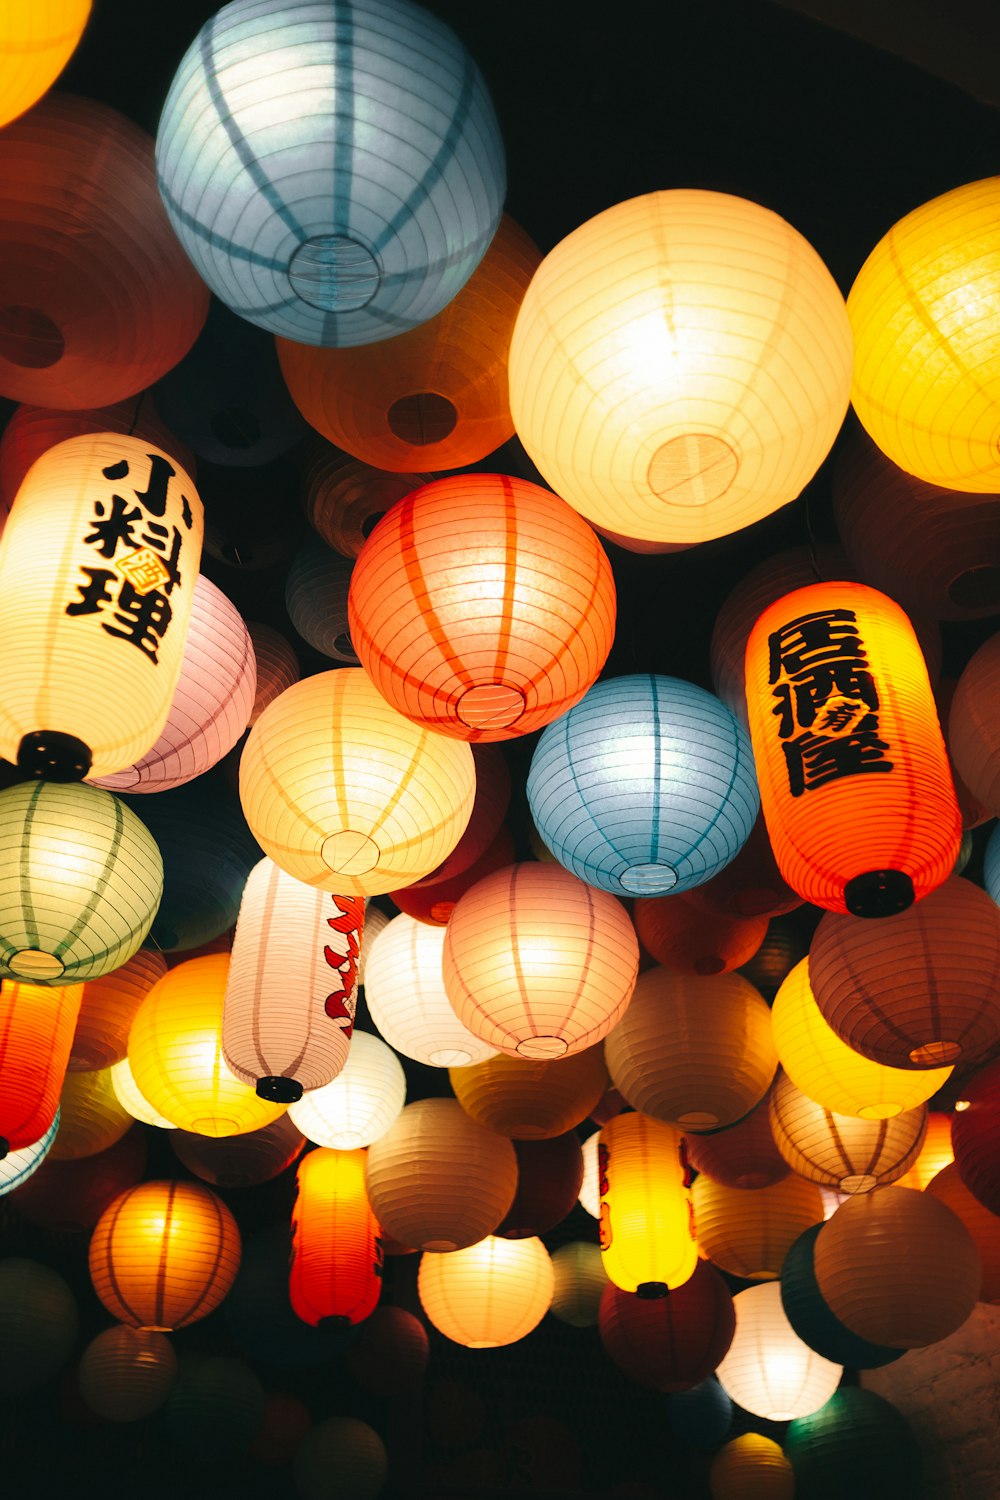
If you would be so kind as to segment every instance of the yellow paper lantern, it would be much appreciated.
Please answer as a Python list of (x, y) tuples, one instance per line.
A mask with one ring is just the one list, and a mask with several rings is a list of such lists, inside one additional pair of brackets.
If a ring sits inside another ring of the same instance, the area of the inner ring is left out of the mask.
[(562, 1246), (551, 1255), (554, 1281), (550, 1311), (560, 1321), (575, 1327), (591, 1327), (597, 1325), (601, 1300), (608, 1278), (599, 1246), (585, 1241), (574, 1241)]
[(75, 1160), (91, 1156), (114, 1145), (134, 1124), (134, 1118), (120, 1102), (114, 1090), (110, 1067), (92, 1071), (67, 1073), (60, 1096), (60, 1127), (50, 1155), (53, 1161)]
[(704, 976), (676, 973), (658, 966), (640, 975), (629, 1008), (605, 1040), (605, 1057), (613, 1084), (635, 1109), (695, 1132), (731, 1125), (749, 1112), (765, 1094), (778, 1067), (768, 1006), (761, 995), (742, 975), (728, 973)]
[(406, 1094), (406, 1079), (401, 1065), (393, 1050), (379, 1038), (363, 1032), (355, 1032), (345, 1065), (330, 1083), (310, 1091), (289, 1106), (289, 1116), (301, 1132), (316, 1145), (333, 1149), (350, 1150), (370, 1145), (388, 1131), (403, 1110)]
[(493, 1233), (514, 1201), (518, 1177), (517, 1158), (510, 1140), (472, 1121), (456, 1100), (431, 1098), (408, 1104), (389, 1131), (369, 1147), (366, 1174), (368, 1196), (377, 1219), (387, 1234), (409, 1247), (445, 1252), (465, 1248)]
[(600, 1202), (600, 1243), (607, 1277), (624, 1291), (656, 1298), (683, 1284), (693, 1275), (698, 1256), (693, 1236), (689, 1194), (686, 1187), (679, 1132), (658, 1120), (636, 1113), (618, 1115), (602, 1127), (598, 1147)]
[(809, 959), (803, 959), (793, 968), (779, 988), (771, 1012), (774, 1039), (781, 1065), (792, 1082), (807, 1096), (833, 1113), (854, 1115), (864, 1119), (889, 1119), (926, 1101), (943, 1086), (953, 1070), (949, 1067), (917, 1071), (885, 1067), (855, 1052), (835, 1034), (820, 1012), (809, 983)]
[(832, 1113), (810, 1099), (782, 1074), (778, 1078), (770, 1100), (770, 1127), (778, 1149), (795, 1174), (819, 1185), (851, 1194), (896, 1182), (916, 1163), (926, 1132), (927, 1109), (923, 1105), (903, 1112), (888, 1120), (869, 1120)]
[(513, 1343), (528, 1335), (543, 1318), (551, 1303), (554, 1282), (551, 1259), (540, 1239), (532, 1237), (515, 1240), (489, 1237), (467, 1248), (449, 1253), (423, 1253), (418, 1272), (418, 1292), (424, 1313), (437, 1330), (455, 1342), (472, 1349), (493, 1348)]
[(136, 1329), (122, 1323), (95, 1336), (84, 1352), (77, 1375), (80, 1393), (87, 1406), (104, 1420), (119, 1422), (135, 1421), (150, 1415), (162, 1406), (170, 1392), (177, 1374), (177, 1359), (170, 1341), (162, 1333)]
[(418, 727), (385, 703), (360, 667), (317, 674), (291, 686), (276, 699), (253, 726), (240, 761), (240, 794), (248, 824), (264, 850), (285, 872), (311, 885), (345, 894), (376, 895), (413, 882), (434, 870), (453, 849), (470, 818), (475, 790), (474, 763), (470, 746)]
[(926, 1191), (948, 1207), (962, 1222), (972, 1238), (980, 1255), (983, 1277), (979, 1295), (980, 1301), (996, 1304), (1000, 1302), (1000, 1216), (987, 1209), (969, 1190), (962, 1181), (957, 1166), (952, 1163), (943, 1168), (926, 1187)]
[(173, 967), (151, 990), (136, 1013), (130, 1033), (128, 1058), (135, 1084), (153, 1109), (169, 1118), (176, 1127), (209, 1136), (224, 1136), (257, 1130), (279, 1117), (287, 1106), (260, 1098), (226, 1066), (222, 1052), (221, 1032), (223, 1004), (230, 963), (228, 953), (192, 959)]
[(142, 1094), (135, 1082), (127, 1055), (111, 1067), (112, 1086), (120, 1103), (136, 1121), (159, 1128), (173, 1130), (177, 1127), (163, 1115), (153, 1108)]
[(828, 1400), (839, 1384), (844, 1367), (822, 1358), (798, 1338), (787, 1319), (782, 1306), (780, 1285), (774, 1281), (741, 1290), (733, 1299), (736, 1312), (736, 1331), (731, 1347), (715, 1371), (720, 1382), (733, 1401), (751, 1413), (774, 1421), (785, 1421), (813, 1413)]
[(94, 1229), (89, 1250), (90, 1273), (97, 1296), (114, 1317), (136, 1328), (167, 1332), (205, 1317), (224, 1299), (238, 1271), (242, 1243), (236, 1222), (226, 1205), (206, 1186), (182, 1181), (149, 1181), (128, 1190), (109, 1204)]
[(793, 1173), (779, 1182), (763, 1188), (743, 1189), (728, 1187), (702, 1175), (697, 1178), (691, 1190), (695, 1229), (700, 1252), (725, 1272), (758, 1282), (778, 1278), (786, 1253), (805, 1230), (823, 1220), (823, 1201), (818, 1187)]
[(823, 1227), (814, 1246), (814, 1267), (818, 1289), (833, 1314), (856, 1335), (883, 1347), (909, 1349), (935, 1343), (955, 1332), (971, 1313), (981, 1289), (982, 1269), (979, 1253), (967, 1228), (951, 1209), (933, 1195), (899, 1187), (887, 1187), (869, 1194), (856, 1195), (841, 1205)]
[(939, 1173), (954, 1161), (951, 1126), (952, 1114), (932, 1109), (927, 1116), (927, 1126), (920, 1151), (915, 1161), (903, 1178), (899, 1179), (898, 1185), (923, 1191)]
[(5, 686), (0, 711), (0, 754), (33, 775), (65, 781), (105, 776), (133, 765), (152, 747), (164, 726), (178, 680), (201, 553), (204, 512), (192, 479), (167, 453), (138, 438), (106, 433), (71, 438), (50, 448), (33, 465), (20, 488), (0, 542), (0, 658)]
[(795, 1471), (778, 1443), (760, 1434), (751, 1432), (743, 1434), (725, 1444), (713, 1458), (709, 1475), (709, 1484), (713, 1500), (793, 1500), (795, 1492)]
[(767, 208), (728, 194), (694, 190), (656, 192), (615, 205), (575, 230), (546, 257), (528, 289), (515, 326), (509, 361), (512, 415), (521, 441), (552, 487), (587, 518), (612, 531), (653, 541), (696, 543), (745, 527), (795, 499), (829, 451), (848, 405), (853, 343), (842, 297), (821, 258), (795, 229)]
[(70, 1072), (107, 1068), (126, 1057), (129, 1030), (136, 1011), (150, 989), (167, 972), (167, 964), (161, 953), (148, 949), (139, 949), (127, 962), (104, 976), (85, 982), (82, 987), (81, 1005), (68, 1066)]
[(17, 0), (8, 0), (0, 20), (0, 125), (4, 125), (31, 107), (57, 79), (78, 44), (91, 11), (91, 0)]
[(1000, 177), (991, 177), (953, 189), (914, 209), (890, 229), (863, 263), (848, 298), (848, 312), (856, 343), (856, 359), (851, 398), (862, 424), (884, 453), (901, 468), (929, 482), (961, 491), (995, 494), (1000, 488), (1000, 464), (996, 443), (996, 383), (1000, 375), (1000, 249), (995, 232), (1000, 209)]
[(564, 1059), (538, 1060), (512, 1058), (502, 1054), (477, 1064), (448, 1070), (452, 1088), (463, 1109), (482, 1126), (517, 1140), (548, 1139), (563, 1135), (589, 1116), (608, 1087), (608, 1076), (601, 1045)]

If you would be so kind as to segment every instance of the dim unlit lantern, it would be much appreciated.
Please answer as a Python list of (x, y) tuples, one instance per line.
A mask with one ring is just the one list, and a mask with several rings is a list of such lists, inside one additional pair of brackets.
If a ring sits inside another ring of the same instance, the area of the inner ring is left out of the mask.
[(479, 263), (499, 223), (505, 180), (503, 149), (496, 118), (480, 72), (450, 28), (407, 0), (362, 0), (361, 4), (312, 0), (236, 0), (205, 23), (180, 63), (163, 108), (157, 139), (158, 180), (171, 222), (200, 275), (228, 307), (255, 324), (304, 344), (348, 346), (388, 338), (433, 317), (454, 297)]
[(491, 1348), (511, 1344), (528, 1335), (543, 1318), (551, 1303), (554, 1280), (550, 1255), (538, 1238), (511, 1240), (489, 1237), (463, 1250), (447, 1253), (424, 1252), (418, 1272), (418, 1292), (424, 1313), (437, 1330), (455, 1342), (472, 1349)]
[(262, 847), (289, 875), (321, 888), (356, 895), (377, 895), (430, 873), (455, 846), (469, 820), (474, 798), (474, 764), (469, 746), (416, 726), (385, 702), (359, 667), (314, 675), (292, 686), (270, 705), (251, 731), (240, 762), (240, 793), (249, 826)]
[(285, 605), (291, 622), (298, 635), (316, 651), (338, 663), (358, 665), (358, 657), (351, 638), (348, 620), (348, 597), (353, 565), (351, 561), (332, 550), (315, 535), (309, 534), (292, 559), (286, 578)]
[(378, 1224), (368, 1199), (365, 1183), (366, 1152), (319, 1149), (306, 1154), (297, 1171), (297, 1194), (292, 1213), (292, 1252), (289, 1287), (291, 1305), (296, 1315), (314, 1328), (328, 1318), (354, 1325), (368, 1317), (377, 1305), (381, 1291), (382, 1259)]
[(289, 1115), (305, 1136), (319, 1146), (347, 1150), (366, 1146), (377, 1140), (388, 1131), (405, 1105), (406, 1078), (396, 1053), (379, 1038), (363, 1032), (355, 1032), (345, 1065), (330, 1083), (309, 1092), (289, 1106)]
[(963, 1182), (981, 1203), (995, 1213), (1000, 1213), (1000, 1061), (994, 1061), (977, 1071), (962, 1086), (961, 1110), (957, 1108), (952, 1118), (952, 1140), (956, 1165)]
[(90, 1232), (112, 1201), (139, 1182), (146, 1171), (148, 1153), (144, 1131), (130, 1129), (111, 1147), (92, 1156), (76, 1160), (49, 1161), (23, 1185), (16, 1200), (19, 1212), (29, 1223), (60, 1234)]
[[(840, 1500), (846, 1493), (865, 1500), (909, 1500), (922, 1489), (926, 1471), (922, 1445), (904, 1414), (873, 1390), (844, 1385), (816, 1413), (792, 1422), (785, 1435), (785, 1454), (794, 1472), (798, 1500)], [(927, 1422), (928, 1436), (934, 1431), (932, 1415)]]
[(1000, 490), (1000, 462), (997, 457), (994, 385), (1000, 371), (1000, 254), (994, 233), (1000, 205), (1000, 176), (960, 186), (913, 209), (884, 235), (861, 267), (848, 298), (848, 311), (856, 342), (856, 360), (851, 398), (860, 420), (882, 451), (899, 467), (927, 481), (955, 490), (991, 494)]
[(366, 966), (365, 999), (372, 1020), (386, 1041), (399, 1053), (432, 1067), (463, 1068), (496, 1055), (494, 1049), (463, 1025), (448, 1001), (442, 973), (442, 955), (446, 929), (421, 923), (404, 914), (392, 919), (375, 944)]
[(753, 1414), (776, 1422), (807, 1415), (819, 1408), (837, 1389), (843, 1368), (813, 1352), (793, 1331), (782, 1308), (780, 1290), (776, 1281), (743, 1290), (735, 1295), (736, 1329), (732, 1345), (717, 1369), (718, 1378), (733, 1401)]
[(161, 1407), (166, 1400), (177, 1374), (177, 1359), (170, 1341), (161, 1333), (133, 1328), (125, 1324), (120, 1324), (97, 1335), (88, 1346), (81, 1360), (77, 1377), (80, 1393), (87, 1406), (97, 1415), (108, 1421), (121, 1422), (135, 1421), (148, 1416)]
[(690, 1200), (681, 1153), (681, 1136), (672, 1127), (640, 1113), (625, 1113), (610, 1120), (602, 1128), (598, 1145), (600, 1208), (600, 1240), (606, 1274), (623, 1291), (659, 1298), (688, 1281), (697, 1265), (697, 1248), (693, 1239)]
[(77, 1338), (79, 1319), (76, 1300), (67, 1283), (56, 1271), (36, 1261), (8, 1255), (0, 1263), (0, 1395), (7, 1399), (35, 1390), (49, 1380), (69, 1359)]
[(925, 1105), (900, 1113), (890, 1120), (869, 1120), (834, 1113), (813, 1102), (782, 1074), (772, 1092), (770, 1106), (771, 1131), (782, 1155), (795, 1173), (813, 1183), (848, 1193), (864, 1192), (898, 1181), (917, 1160), (925, 1134), (927, 1113)]
[(599, 1313), (599, 1329), (602, 1346), (614, 1362), (635, 1382), (666, 1393), (688, 1389), (709, 1377), (731, 1344), (735, 1328), (734, 1300), (721, 1275), (701, 1260), (688, 1280), (665, 1297), (650, 1299), (624, 1291), (614, 1284), (604, 1286)]
[[(903, 1352), (874, 1344), (856, 1335), (833, 1314), (823, 1298), (816, 1281), (814, 1260), (815, 1242), (823, 1228), (823, 1223), (812, 1226), (803, 1232), (788, 1251), (782, 1265), (780, 1281), (782, 1306), (796, 1334), (815, 1352), (837, 1364), (858, 1369), (878, 1368), (899, 1359)], [(834, 1202), (831, 1215), (839, 1205)], [(842, 1195), (830, 1195), (843, 1201)]]
[(746, 654), (747, 705), (763, 810), (778, 866), (789, 885), (812, 904), (862, 917), (884, 917), (900, 911), (939, 886), (951, 872), (960, 850), (961, 818), (923, 655), (908, 617), (890, 598), (857, 583), (819, 583), (791, 592), (765, 610), (751, 631)]
[(583, 1241), (573, 1241), (552, 1252), (554, 1286), (550, 1311), (558, 1320), (574, 1327), (588, 1327), (597, 1325), (601, 1299), (608, 1282), (599, 1246)]
[(775, 1184), (750, 1191), (724, 1186), (704, 1176), (697, 1177), (691, 1191), (695, 1230), (700, 1251), (723, 1271), (758, 1282), (778, 1278), (787, 1251), (803, 1231), (823, 1219), (823, 1203), (818, 1186), (792, 1174)]
[(1000, 735), (990, 708), (1000, 687), (1000, 635), (994, 635), (975, 651), (961, 673), (952, 700), (948, 722), (948, 742), (958, 776), (977, 800), (993, 815), (1000, 815)]
[(602, 1047), (598, 1045), (565, 1058), (529, 1060), (500, 1054), (477, 1064), (449, 1069), (450, 1085), (463, 1108), (471, 1117), (489, 1129), (515, 1139), (549, 1139), (563, 1134), (582, 1122), (596, 1108), (609, 1083)]
[(682, 895), (638, 899), (633, 906), (633, 920), (641, 945), (660, 964), (674, 972), (701, 975), (717, 974), (740, 968), (752, 958), (763, 940), (768, 926), (767, 916), (744, 916), (700, 907)]
[(223, 1137), (214, 1137), (174, 1129), (170, 1136), (170, 1144), (179, 1160), (196, 1176), (210, 1185), (228, 1189), (254, 1186), (275, 1179), (294, 1162), (305, 1146), (305, 1138), (286, 1114), (254, 1131)]
[(776, 1146), (769, 1121), (770, 1090), (760, 1102), (740, 1120), (724, 1129), (702, 1134), (689, 1133), (684, 1136), (685, 1151), (690, 1167), (721, 1184), (732, 1188), (753, 1189), (769, 1186), (787, 1176), (790, 1169)]
[(972, 1238), (980, 1255), (983, 1277), (979, 1297), (979, 1301), (1000, 1304), (1000, 1216), (992, 1212), (978, 1200), (962, 1181), (956, 1163), (943, 1167), (924, 1190), (948, 1206), (965, 1226)]
[(673, 543), (698, 543), (745, 527), (795, 499), (828, 453), (847, 409), (852, 363), (851, 334), (842, 297), (821, 258), (792, 226), (761, 205), (727, 194), (693, 189), (650, 193), (610, 207), (572, 232), (541, 263), (518, 314), (510, 355), (511, 406), (519, 438), (552, 487), (592, 521), (628, 536)]
[(254, 621), (247, 621), (247, 627), (256, 663), (256, 692), (248, 723), (252, 726), (268, 706), (288, 687), (300, 679), (300, 669), (294, 650), (284, 636), (270, 626)]
[(3, 1090), (0, 1096), (0, 1152), (4, 1157), (8, 1151), (31, 1146), (50, 1129), (56, 1116), (80, 1004), (81, 985), (44, 986), (5, 980), (0, 988), (0, 1065), (3, 1071)]
[(141, 948), (123, 965), (100, 978), (88, 981), (83, 985), (81, 1003), (68, 1066), (70, 1072), (109, 1067), (126, 1057), (130, 1026), (138, 1007), (153, 985), (166, 973), (167, 965), (162, 955), (150, 949)]
[(14, 0), (6, 7), (0, 32), (0, 124), (7, 124), (32, 106), (54, 83), (75, 49), (90, 16), (91, 0), (51, 0), (41, 7), (35, 0)]
[(373, 1428), (356, 1418), (342, 1416), (328, 1418), (312, 1426), (297, 1446), (293, 1462), (295, 1483), (302, 1500), (327, 1500), (332, 1475), (345, 1500), (376, 1500), (384, 1487), (389, 1460), (382, 1440)]
[(51, 1153), (52, 1161), (76, 1160), (90, 1157), (109, 1148), (122, 1138), (134, 1123), (133, 1118), (119, 1101), (113, 1089), (111, 1069), (107, 1067), (92, 1071), (67, 1073), (60, 1095), (60, 1131)]

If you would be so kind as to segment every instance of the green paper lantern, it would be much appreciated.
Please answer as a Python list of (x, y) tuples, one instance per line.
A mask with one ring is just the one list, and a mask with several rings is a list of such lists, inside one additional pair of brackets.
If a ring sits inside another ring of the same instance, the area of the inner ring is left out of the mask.
[(785, 1438), (785, 1453), (795, 1468), (795, 1500), (879, 1500), (911, 1500), (919, 1491), (920, 1458), (914, 1434), (904, 1417), (893, 1405), (870, 1390), (846, 1386), (837, 1390), (827, 1403), (811, 1415), (791, 1421)]

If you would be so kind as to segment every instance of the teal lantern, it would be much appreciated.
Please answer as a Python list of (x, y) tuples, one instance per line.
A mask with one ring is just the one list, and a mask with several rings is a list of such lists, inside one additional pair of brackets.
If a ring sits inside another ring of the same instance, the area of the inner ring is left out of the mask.
[(902, 1414), (889, 1402), (866, 1388), (842, 1387), (815, 1413), (792, 1421), (785, 1437), (785, 1453), (795, 1470), (795, 1500), (910, 1500), (920, 1492), (920, 1459), (914, 1434)]

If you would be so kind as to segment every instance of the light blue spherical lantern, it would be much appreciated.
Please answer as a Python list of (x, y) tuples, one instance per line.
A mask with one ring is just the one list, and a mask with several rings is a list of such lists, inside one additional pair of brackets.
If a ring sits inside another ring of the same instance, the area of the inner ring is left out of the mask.
[(587, 883), (618, 895), (648, 896), (689, 890), (709, 880), (736, 855), (751, 832), (760, 805), (749, 736), (731, 713), (713, 694), (680, 679), (653, 675), (638, 675), (598, 682), (573, 709), (545, 728), (532, 759), (527, 785), (531, 815), (544, 842), (559, 862)]
[(53, 1143), (60, 1124), (60, 1112), (57, 1108), (53, 1122), (41, 1138), (32, 1144), (11, 1151), (0, 1160), (0, 1197), (19, 1187), (42, 1165)]
[(983, 876), (983, 883), (987, 892), (996, 904), (1000, 906), (1000, 823), (996, 823), (987, 842), (984, 853)]
[(499, 223), (505, 188), (504, 152), (496, 118), (482, 75), (451, 29), (408, 0), (233, 0), (204, 25), (180, 64), (164, 106), (157, 139), (158, 180), (163, 201), (179, 238), (202, 278), (230, 309), (259, 326), (303, 344), (345, 347), (388, 339), (433, 317), (454, 297), (479, 263)]

